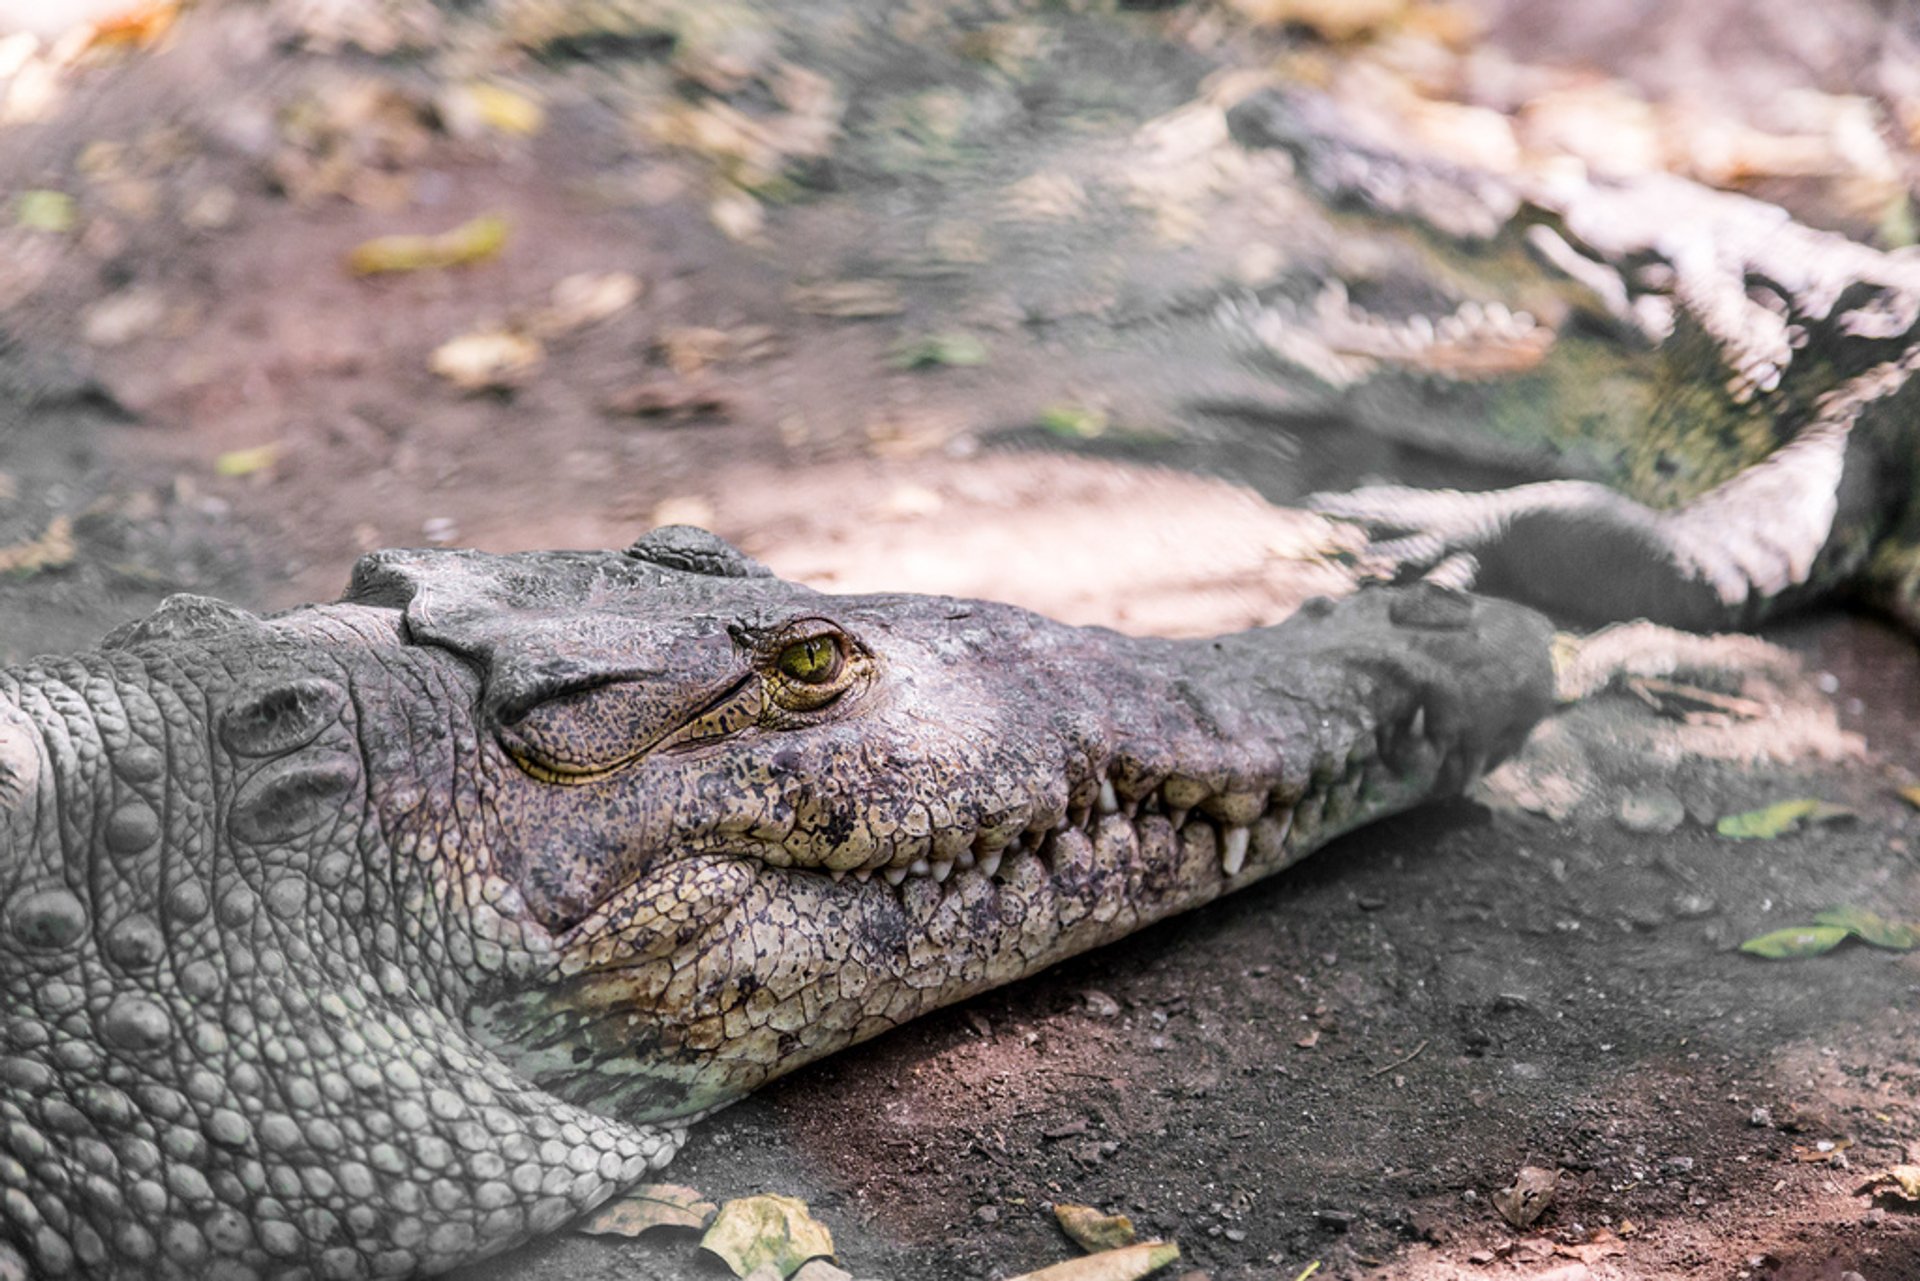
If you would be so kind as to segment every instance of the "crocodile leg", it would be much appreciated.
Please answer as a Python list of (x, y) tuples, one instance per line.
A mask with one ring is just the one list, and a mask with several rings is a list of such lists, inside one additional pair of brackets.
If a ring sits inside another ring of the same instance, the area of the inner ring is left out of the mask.
[(1368, 571), (1393, 580), (1426, 571), (1447, 557), (1468, 554), (1481, 565), (1480, 585), (1576, 617), (1601, 620), (1641, 617), (1698, 631), (1747, 626), (1796, 603), (1823, 585), (1862, 571), (1896, 501), (1905, 468), (1886, 465), (1876, 444), (1890, 432), (1879, 423), (1909, 411), (1907, 391), (1919, 354), (1866, 372), (1822, 403), (1817, 419), (1771, 457), (1679, 508), (1661, 512), (1596, 483), (1560, 480), (1479, 493), (1380, 486), (1308, 497), (1306, 505), (1329, 516), (1360, 523), (1376, 536), (1364, 555)]

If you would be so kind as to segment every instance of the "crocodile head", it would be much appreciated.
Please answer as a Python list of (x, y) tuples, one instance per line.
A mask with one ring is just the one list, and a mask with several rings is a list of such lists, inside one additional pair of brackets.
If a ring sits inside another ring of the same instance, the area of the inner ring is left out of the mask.
[(1316, 604), (1282, 626), (1204, 641), (1147, 640), (1064, 626), (1007, 606), (923, 596), (827, 596), (778, 579), (710, 535), (665, 529), (621, 553), (384, 552), (362, 560), (344, 601), (265, 618), (182, 598), (88, 654), (0, 674), (0, 1139), (0, 1264), (9, 1241), (49, 1276), (304, 1262), (341, 1277), (437, 1269), (555, 1225), (670, 1157), (686, 1121), (804, 1062), (1269, 874), (1351, 826), (1461, 787), (1521, 738), (1549, 701), (1546, 624), (1525, 609), (1419, 587)]
[(780, 580), (710, 535), (660, 531), (620, 555), (394, 553), (363, 561), (350, 600), (394, 602), (411, 643), (446, 652), (477, 674), (475, 772), (485, 815), (477, 843), (503, 888), (495, 905), (536, 942), (509, 981), (478, 985), (465, 1013), (477, 1036), (521, 1072), (566, 1098), (628, 1116), (683, 1117), (728, 1101), (771, 1077), (936, 1007), (1035, 970), (1276, 869), (1347, 828), (1465, 783), (1515, 744), (1545, 704), (1544, 634), (1534, 616), (1425, 589), (1319, 607), (1290, 627), (1197, 643), (1144, 640), (1060, 625), (1003, 604), (901, 595), (832, 597)]

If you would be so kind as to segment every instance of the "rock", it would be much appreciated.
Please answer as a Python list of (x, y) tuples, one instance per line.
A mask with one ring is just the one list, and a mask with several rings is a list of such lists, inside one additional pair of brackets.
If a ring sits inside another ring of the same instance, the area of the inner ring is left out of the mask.
[(1653, 787), (1631, 792), (1622, 798), (1616, 809), (1616, 821), (1626, 830), (1639, 833), (1656, 834), (1674, 831), (1686, 821), (1686, 808), (1680, 798), (1663, 788)]
[(1763, 1106), (1756, 1106), (1751, 1111), (1748, 1120), (1749, 1125), (1756, 1128), (1768, 1128), (1772, 1126), (1773, 1120), (1770, 1110)]

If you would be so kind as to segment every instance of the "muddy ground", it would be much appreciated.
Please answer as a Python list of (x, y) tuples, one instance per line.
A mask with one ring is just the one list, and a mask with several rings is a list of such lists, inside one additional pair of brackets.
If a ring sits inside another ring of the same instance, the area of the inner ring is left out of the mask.
[[(784, 571), (834, 589), (879, 586), (1003, 596), (1080, 621), (1188, 633), (1268, 621), (1349, 580), (1323, 556), (1343, 536), (1283, 504), (1373, 476), (1497, 480), (1346, 429), (1260, 384), (1207, 323), (1220, 297), (1340, 247), (1269, 157), (1240, 155), (1195, 112), (1222, 70), (1349, 55), (1299, 27), (1255, 26), (1209, 6), (823, 5), (705, 33), (653, 17), (614, 29), (565, 26), (566, 5), (504, 6), (520, 29), (481, 6), (209, 5), (133, 56), (48, 69), (53, 95), (0, 128), (8, 189), (73, 195), (67, 224), (0, 229), (0, 544), (25, 556), (0, 583), (0, 659), (79, 646), (179, 589), (270, 608), (335, 593), (357, 551), (389, 545), (618, 546), (657, 520), (708, 523)], [(1738, 942), (1839, 903), (1920, 919), (1920, 815), (1898, 798), (1920, 749), (1920, 677), (1910, 638), (1837, 610), (1768, 633), (1804, 670), (1734, 647), (1692, 665), (1772, 710), (1721, 735), (1683, 733), (1625, 693), (1600, 693), (1553, 721), (1520, 764), (1472, 798), (1366, 830), (1273, 882), (803, 1071), (699, 1127), (670, 1175), (717, 1199), (773, 1190), (809, 1201), (853, 1275), (907, 1281), (1010, 1276), (1072, 1254), (1049, 1206), (1088, 1202), (1180, 1242), (1189, 1277), (1317, 1277), (1920, 1278), (1920, 1227), (1855, 1190), (1872, 1171), (1920, 1156), (1920, 960), (1859, 947), (1779, 965), (1739, 955)], [(1496, 4), (1476, 49), (1521, 67), (1592, 63), (1752, 123), (1798, 87), (1891, 102), (1911, 90), (1908, 34), (1872, 6), (1748, 3), (1677, 7)], [(553, 1237), (469, 1273), (476, 1278), (722, 1276), (688, 1241)], [(494, 212), (513, 228), (499, 257), (462, 269), (357, 279), (341, 259), (372, 235), (442, 230)], [(540, 362), (465, 393), (428, 368), (441, 343), (489, 329), (539, 337)], [(1853, 806), (1856, 819), (1763, 843), (1716, 837), (1714, 817), (1800, 794)], [(558, 279), (630, 272), (642, 294), (602, 320), (540, 328)], [(480, 75), (543, 107), (539, 129), (461, 126), (443, 94)], [(1527, 1163), (1563, 1171), (1552, 1208), (1524, 1232), (1502, 1221), (1490, 1199)], [(659, 122), (719, 101), (760, 123), (696, 144)], [(903, 369), (903, 343), (972, 334), (984, 360)], [(1770, 191), (1867, 234), (1875, 224), (1785, 177)], [(1278, 397), (1278, 417), (1197, 413), (1195, 397)], [(1621, 817), (1652, 804), (1685, 812), (1670, 831)]]

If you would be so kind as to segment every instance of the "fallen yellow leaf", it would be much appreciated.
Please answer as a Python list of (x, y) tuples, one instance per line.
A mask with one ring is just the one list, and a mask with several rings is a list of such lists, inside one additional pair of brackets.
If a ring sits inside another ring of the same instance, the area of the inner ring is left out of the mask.
[(260, 472), (271, 466), (278, 458), (282, 447), (277, 443), (223, 452), (215, 460), (214, 469), (217, 474), (224, 477), (242, 477)]
[(1138, 1281), (1181, 1257), (1177, 1244), (1170, 1242), (1147, 1242), (1119, 1249), (1100, 1252), (1060, 1263), (1011, 1279), (1011, 1281)]
[(440, 268), (476, 263), (496, 256), (504, 246), (509, 231), (506, 219), (496, 215), (485, 215), (471, 220), (445, 232), (434, 235), (399, 235), (380, 237), (366, 241), (354, 248), (347, 256), (347, 268), (357, 275), (366, 275)]

